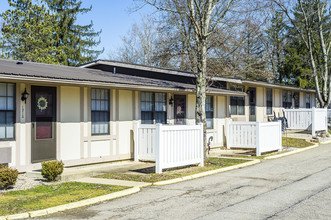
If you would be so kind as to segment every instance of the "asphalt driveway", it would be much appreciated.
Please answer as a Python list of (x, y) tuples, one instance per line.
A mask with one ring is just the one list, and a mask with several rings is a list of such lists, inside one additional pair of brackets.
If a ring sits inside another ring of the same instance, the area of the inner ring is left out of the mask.
[(322, 145), (317, 148), (297, 154), (278, 159), (264, 161), (257, 165), (193, 180), (166, 186), (155, 186), (144, 188), (137, 194), (91, 206), (43, 217), (42, 219), (167, 219), (331, 219), (331, 145)]

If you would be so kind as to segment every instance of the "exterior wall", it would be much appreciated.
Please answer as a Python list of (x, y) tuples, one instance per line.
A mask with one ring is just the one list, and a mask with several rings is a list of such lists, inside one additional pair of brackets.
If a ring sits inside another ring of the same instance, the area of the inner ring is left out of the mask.
[(283, 114), (281, 108), (282, 110), (282, 90), (278, 89), (273, 89), (273, 112), (275, 112), (276, 116), (277, 117), (281, 117)]
[(257, 87), (256, 90), (256, 121), (261, 121), (259, 122), (266, 121), (267, 121), (266, 110), (266, 93), (265, 88), (261, 87)]
[(8, 165), (16, 168), (21, 172), (37, 169), (41, 169), (41, 163), (31, 163), (31, 98), (29, 97), (25, 105), (20, 99), (25, 87), (30, 95), (31, 93), (31, 86), (48, 86), (57, 88), (57, 115), (56, 132), (57, 160), (63, 160), (65, 166), (79, 165), (82, 164), (129, 159), (133, 158), (133, 136), (132, 132), (134, 121), (139, 120), (140, 114), (135, 110), (140, 109), (138, 93), (130, 90), (122, 90), (110, 89), (110, 134), (97, 136), (91, 134), (90, 92), (91, 88), (86, 86), (65, 86), (48, 83), (23, 83), (19, 82), (3, 81), (16, 84), (16, 111), (15, 140), (5, 141), (0, 141), (0, 148), (11, 148), (11, 161)]
[(195, 125), (195, 111), (196, 99), (196, 95), (190, 94), (189, 93), (186, 97), (186, 118), (187, 116), (186, 123), (188, 125)]
[(306, 98), (306, 93), (304, 92), (300, 92), (299, 95), (299, 104), (300, 108), (306, 108), (306, 102), (305, 104)]
[[(20, 100), (21, 95), (25, 88), (31, 95), (31, 86), (49, 86), (57, 88), (57, 121), (56, 125), (57, 149), (57, 159), (62, 161), (68, 166), (111, 161), (131, 159), (133, 156), (133, 126), (135, 121), (140, 121), (140, 91), (108, 88), (110, 92), (110, 133), (106, 135), (91, 135), (91, 87), (87, 86), (63, 85), (48, 83), (35, 83), (17, 82), (11, 81), (16, 83), (16, 113), (15, 140), (9, 141), (0, 141), (0, 148), (6, 148), (10, 147), (12, 156), (10, 166), (14, 166), (20, 171), (24, 171), (41, 168), (40, 163), (31, 164), (31, 98), (29, 97), (26, 104)], [(214, 110), (213, 129), (207, 129), (207, 139), (212, 136), (211, 147), (219, 147), (224, 146), (225, 138), (225, 123), (227, 117), (237, 121), (248, 121), (249, 117), (248, 96), (245, 97), (245, 115), (229, 115), (229, 107), (230, 100), (229, 96), (214, 96)], [(186, 124), (195, 124), (195, 94), (189, 94), (181, 92), (167, 93), (167, 124), (174, 124), (174, 104), (169, 105), (169, 99), (176, 94), (186, 95)], [(262, 87), (257, 87), (256, 113), (257, 121), (266, 121), (266, 89)], [(273, 89), (273, 107), (272, 111), (275, 111), (277, 116), (282, 116), (281, 110), (282, 100), (282, 90), (278, 89)], [(305, 106), (305, 93), (300, 92), (300, 106)], [(311, 93), (311, 107), (315, 106), (315, 95)]]

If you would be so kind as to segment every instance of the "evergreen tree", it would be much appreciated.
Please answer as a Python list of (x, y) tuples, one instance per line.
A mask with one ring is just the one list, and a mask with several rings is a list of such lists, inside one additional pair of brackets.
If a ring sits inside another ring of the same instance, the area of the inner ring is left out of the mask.
[(100, 35), (101, 31), (94, 31), (92, 22), (87, 25), (81, 25), (77, 24), (77, 16), (91, 11), (92, 7), (86, 8), (82, 8), (82, 2), (79, 0), (45, 0), (50, 10), (54, 12), (57, 16), (57, 24), (56, 32), (54, 37), (55, 41), (55, 46), (60, 50), (55, 54), (60, 63), (66, 65), (72, 65), (72, 66), (84, 63), (89, 62), (97, 58), (99, 54), (100, 54), (104, 51), (96, 50), (92, 49), (100, 43), (100, 39), (96, 40), (94, 39)]
[(266, 38), (268, 43), (269, 53), (269, 62), (271, 66), (272, 71), (275, 77), (275, 82), (278, 83), (282, 84), (284, 81), (284, 73), (283, 69), (284, 61), (284, 49), (286, 38), (286, 25), (285, 25), (283, 13), (280, 11), (275, 11), (275, 12), (271, 19), (271, 23), (270, 27), (266, 30)]
[(2, 57), (30, 61), (48, 63), (58, 63), (55, 57), (56, 49), (54, 46), (54, 41), (52, 37), (53, 33), (53, 28), (55, 21), (54, 15), (51, 15), (44, 5), (38, 6), (37, 4), (33, 4), (32, 0), (9, 0), (8, 3), (13, 8), (6, 11), (0, 15), (4, 20), (2, 28), (2, 42), (1, 47)]
[(265, 54), (266, 54), (265, 49), (264, 36), (258, 25), (253, 22), (255, 21), (251, 18), (246, 20), (244, 28), (242, 34), (243, 39), (244, 39), (243, 43), (242, 52), (241, 57), (242, 55), (242, 65), (243, 67), (241, 73), (245, 79), (257, 80), (266, 81), (273, 76), (268, 72), (267, 68), (267, 64)]
[[(302, 87), (303, 88), (314, 88), (315, 84), (314, 79), (311, 75), (312, 69), (308, 49), (302, 39), (298, 34), (298, 30), (303, 33), (307, 32), (307, 27), (305, 23), (305, 17), (302, 11), (305, 11), (307, 19), (307, 25), (309, 25), (312, 46), (312, 53), (318, 69), (318, 73), (322, 72), (322, 63), (320, 37), (318, 32), (320, 24), (318, 17), (317, 10), (318, 4), (313, 1), (302, 1), (301, 4), (297, 4), (293, 9), (294, 21), (293, 19), (294, 25), (287, 26), (287, 41), (284, 50), (285, 55), (284, 65), (281, 70), (286, 78), (285, 80), (288, 84)], [(320, 23), (324, 26), (323, 35), (328, 37), (331, 23), (330, 16), (325, 8), (323, 12), (323, 19)], [(319, 83), (323, 83), (323, 77), (320, 77), (321, 81)]]

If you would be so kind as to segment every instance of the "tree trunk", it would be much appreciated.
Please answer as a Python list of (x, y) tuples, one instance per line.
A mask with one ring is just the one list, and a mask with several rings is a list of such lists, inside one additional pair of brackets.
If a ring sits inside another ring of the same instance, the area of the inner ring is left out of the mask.
[[(198, 59), (197, 66), (196, 98), (195, 117), (197, 125), (199, 123), (203, 123), (203, 141), (205, 148), (206, 146), (206, 115), (205, 111), (206, 89), (206, 63), (207, 47), (207, 43), (206, 39), (199, 39), (198, 46), (197, 50), (198, 48), (197, 59)], [(207, 156), (206, 151), (207, 149), (204, 150), (204, 154), (205, 160)]]

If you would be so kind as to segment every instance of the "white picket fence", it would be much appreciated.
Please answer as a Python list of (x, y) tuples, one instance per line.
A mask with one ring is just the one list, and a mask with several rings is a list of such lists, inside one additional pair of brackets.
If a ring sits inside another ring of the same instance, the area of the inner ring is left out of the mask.
[(282, 138), (281, 123), (280, 121), (276, 122), (233, 122), (229, 121), (227, 124), (227, 149), (234, 148), (249, 148), (256, 149), (256, 155), (261, 157), (261, 153), (278, 150), (281, 151), (282, 147)]
[(204, 163), (203, 130), (203, 124), (195, 125), (164, 125), (160, 124), (152, 125), (142, 125), (137, 122), (136, 121), (134, 131), (134, 157), (135, 161), (142, 160), (151, 160), (156, 162), (156, 173), (162, 173), (162, 169), (177, 167), (194, 164), (198, 164), (202, 167)]
[(323, 130), (327, 131), (328, 127), (328, 113), (327, 109), (323, 108), (314, 108), (314, 107), (310, 109), (284, 109), (284, 113), (288, 123), (288, 128), (286, 129), (301, 130), (310, 130), (312, 131), (312, 135), (315, 136), (316, 135), (316, 131), (320, 131)]

